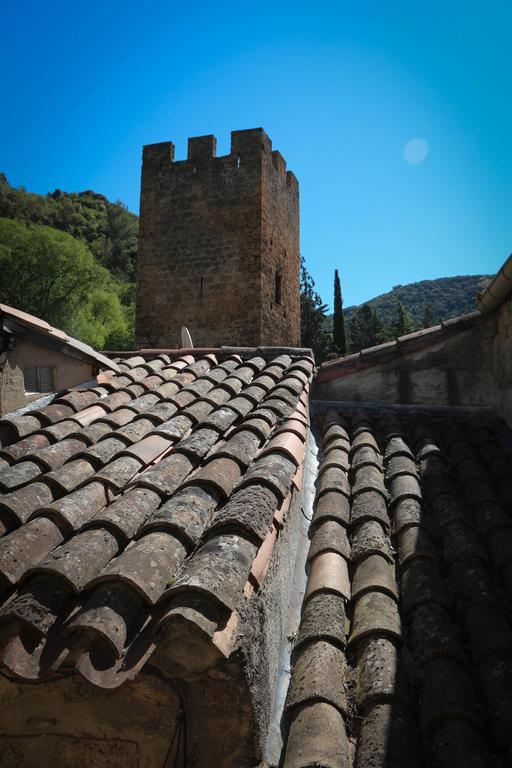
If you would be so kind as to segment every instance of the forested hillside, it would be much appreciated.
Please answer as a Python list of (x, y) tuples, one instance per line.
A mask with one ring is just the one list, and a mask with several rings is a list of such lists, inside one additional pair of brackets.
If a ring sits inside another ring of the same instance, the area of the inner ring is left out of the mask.
[[(476, 295), (482, 292), (491, 277), (487, 275), (469, 275), (428, 280), (404, 285), (396, 285), (391, 291), (373, 298), (367, 302), (376, 313), (379, 319), (386, 324), (392, 323), (395, 315), (397, 301), (401, 302), (404, 307), (410, 314), (415, 323), (423, 325), (426, 312), (434, 323), (474, 311), (476, 307)], [(344, 310), (345, 318), (350, 321), (360, 307), (352, 305)]]
[[(5, 175), (0, 173), (0, 301), (32, 313), (99, 349), (134, 349), (135, 286), (134, 282), (138, 232), (138, 217), (128, 211), (121, 201), (113, 202), (93, 191), (68, 193), (58, 190), (41, 196), (10, 185)], [(343, 313), (347, 322), (342, 344), (333, 337), (332, 321), (303, 260), (301, 270), (301, 320), (302, 344), (313, 347), (318, 363), (330, 356), (358, 350), (473, 310), (477, 294), (483, 290), (490, 277), (484, 275), (443, 278), (398, 286), (358, 307), (347, 307)]]
[(4, 174), (0, 174), (0, 301), (37, 315), (97, 348), (129, 348), (134, 346), (134, 277), (139, 219), (120, 202), (112, 203), (103, 196), (92, 191), (66, 193), (59, 190), (45, 195), (38, 195), (10, 185)]

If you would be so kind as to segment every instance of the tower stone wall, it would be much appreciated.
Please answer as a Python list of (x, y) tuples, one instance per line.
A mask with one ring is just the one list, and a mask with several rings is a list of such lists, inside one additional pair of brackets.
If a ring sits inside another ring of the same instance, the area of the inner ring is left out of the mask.
[(182, 325), (189, 327), (195, 346), (219, 346), (223, 344), (297, 346), (300, 341), (300, 319), (299, 190), (297, 181), (263, 130), (259, 128), (232, 132), (230, 154), (217, 158), (215, 136), (189, 138), (187, 161), (174, 161), (174, 144), (167, 142), (145, 146), (143, 152), (140, 216), (140, 241), (137, 268), (137, 340), (140, 347), (179, 347)]

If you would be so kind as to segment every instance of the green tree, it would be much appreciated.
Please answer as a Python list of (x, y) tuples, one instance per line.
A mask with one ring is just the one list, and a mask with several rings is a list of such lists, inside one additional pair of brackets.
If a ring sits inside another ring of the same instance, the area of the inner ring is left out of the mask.
[(392, 326), (393, 337), (398, 338), (414, 331), (415, 329), (415, 324), (410, 314), (399, 299), (398, 301), (397, 299), (395, 309), (395, 317)]
[(69, 235), (46, 226), (37, 225), (29, 226), (17, 221), (0, 219), (0, 272), (2, 276), (0, 283), (0, 296), (2, 301), (45, 319), (49, 323), (62, 327), (67, 325), (74, 311), (85, 301), (93, 286), (108, 278), (108, 273), (99, 266), (86, 246)]
[(346, 354), (347, 346), (345, 326), (343, 311), (343, 304), (340, 279), (337, 268), (334, 274), (334, 301), (333, 324), (333, 350), (343, 356)]
[(112, 204), (106, 197), (91, 190), (78, 193), (66, 193), (58, 189), (48, 195), (39, 195), (28, 192), (22, 188), (11, 187), (5, 175), (0, 173), (0, 216), (18, 220), (27, 224), (34, 223), (48, 225), (67, 233), (87, 244), (91, 252), (101, 264), (109, 269), (116, 278), (126, 281), (133, 281), (137, 249), (138, 225), (138, 217), (129, 212), (124, 204), (119, 200)]
[(360, 307), (352, 318), (349, 325), (350, 343), (350, 348), (351, 352), (356, 352), (376, 345), (382, 342), (383, 326), (375, 311), (369, 304), (365, 304)]
[(301, 342), (303, 346), (311, 348), (315, 355), (316, 362), (323, 362), (327, 356), (331, 343), (331, 336), (326, 329), (326, 319), (327, 308), (315, 288), (315, 282), (308, 271), (303, 257), (301, 257), (301, 278), (300, 282), (301, 294)]
[(70, 331), (73, 335), (100, 349), (122, 350), (131, 347), (133, 343), (133, 329), (131, 320), (116, 291), (111, 286), (94, 288), (83, 307), (79, 310), (71, 320)]
[(425, 307), (422, 322), (422, 328), (429, 328), (435, 325), (435, 320), (433, 308), (431, 304), (427, 304)]
[(19, 221), (0, 218), (0, 301), (35, 315), (65, 331), (96, 347), (112, 346), (124, 348), (133, 344), (133, 297), (129, 295), (123, 283), (116, 282), (105, 268), (99, 265), (84, 243), (61, 231), (42, 225), (27, 225)]

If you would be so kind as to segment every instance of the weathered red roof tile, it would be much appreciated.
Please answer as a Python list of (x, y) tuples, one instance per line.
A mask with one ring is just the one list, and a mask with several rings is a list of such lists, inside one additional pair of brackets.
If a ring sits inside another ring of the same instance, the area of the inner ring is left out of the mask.
[(331, 592), (338, 594), (346, 599), (350, 599), (350, 583), (348, 573), (347, 560), (342, 556), (335, 552), (328, 551), (319, 554), (310, 561), (310, 568), (305, 597), (308, 598), (315, 593), (321, 591)]
[[(27, 522), (33, 511), (46, 504), (50, 503), (53, 499), (53, 492), (46, 483), (36, 482), (10, 494), (0, 495), (0, 511), (6, 513), (9, 519), (16, 520), (19, 525)], [(11, 523), (8, 527), (13, 527)]]
[[(17, 461), (31, 453), (46, 447), (50, 444), (50, 439), (48, 435), (42, 432), (33, 434), (26, 438), (12, 445), (0, 450), (0, 456), (7, 461), (7, 464), (11, 464)], [(75, 429), (77, 424), (72, 423)]]
[(356, 599), (353, 611), (353, 616), (349, 640), (349, 644), (353, 645), (362, 639), (372, 635), (401, 639), (401, 626), (400, 617), (396, 600), (383, 592), (375, 591), (370, 591), (361, 595)]
[(353, 599), (357, 598), (365, 593), (379, 591), (398, 599), (398, 595), (393, 572), (388, 559), (383, 557), (379, 554), (373, 554), (362, 559), (358, 560), (355, 566), (352, 581), (352, 595)]
[(294, 462), (298, 466), (302, 463), (304, 452), (304, 441), (293, 432), (283, 431), (270, 440), (262, 451), (260, 455), (268, 454), (277, 451), (281, 452)]
[(36, 461), (27, 459), (6, 468), (0, 474), (0, 491), (8, 493), (28, 484), (32, 480), (42, 474), (42, 468)]
[[(126, 585), (118, 582), (108, 582), (100, 585), (93, 591), (85, 604), (71, 619), (69, 623), (64, 629), (64, 633), (71, 638), (83, 631), (90, 637), (92, 633), (106, 642), (116, 656), (121, 656), (130, 636), (136, 628), (140, 627), (143, 598)], [(142, 613), (143, 619), (147, 618), (147, 613)]]
[(312, 766), (320, 765), (324, 768), (349, 768), (349, 754), (348, 741), (343, 717), (339, 710), (332, 705), (322, 701), (317, 702), (313, 701), (291, 713), (290, 718), (290, 726), (284, 762), (284, 768), (308, 768)]
[(295, 660), (294, 669), (290, 682), (285, 708), (286, 713), (295, 708), (305, 704), (320, 701), (331, 704), (343, 714), (347, 712), (346, 684), (346, 660), (342, 651), (335, 646), (323, 640), (318, 640), (303, 647)]
[(182, 540), (187, 541), (191, 544), (197, 544), (205, 529), (213, 512), (219, 503), (219, 495), (214, 489), (197, 485), (190, 485), (180, 489), (167, 501), (153, 511), (142, 528), (141, 534), (152, 530), (159, 530), (177, 533)]
[(258, 485), (266, 485), (274, 491), (279, 499), (283, 499), (287, 495), (297, 468), (295, 463), (281, 453), (276, 451), (270, 453), (262, 456), (255, 461), (250, 467), (242, 479), (241, 484), (242, 487), (255, 484)]
[(319, 554), (325, 552), (335, 552), (348, 560), (350, 559), (350, 545), (345, 528), (336, 520), (328, 519), (318, 523), (315, 527), (308, 554), (308, 561), (310, 561)]
[(313, 525), (319, 525), (323, 520), (330, 519), (335, 520), (346, 526), (349, 524), (350, 508), (348, 497), (340, 491), (336, 490), (326, 492), (316, 499), (312, 521)]
[(0, 538), (0, 572), (2, 576), (10, 585), (14, 585), (34, 564), (39, 562), (51, 551), (63, 542), (63, 536), (58, 526), (46, 517), (40, 517), (19, 528), (8, 535)]

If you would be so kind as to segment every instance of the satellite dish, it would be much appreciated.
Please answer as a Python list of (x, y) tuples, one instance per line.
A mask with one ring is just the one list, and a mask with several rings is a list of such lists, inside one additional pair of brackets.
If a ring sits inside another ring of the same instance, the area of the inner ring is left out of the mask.
[(193, 348), (193, 343), (192, 338), (188, 329), (186, 326), (182, 326), (181, 333), (181, 344), (182, 348)]

